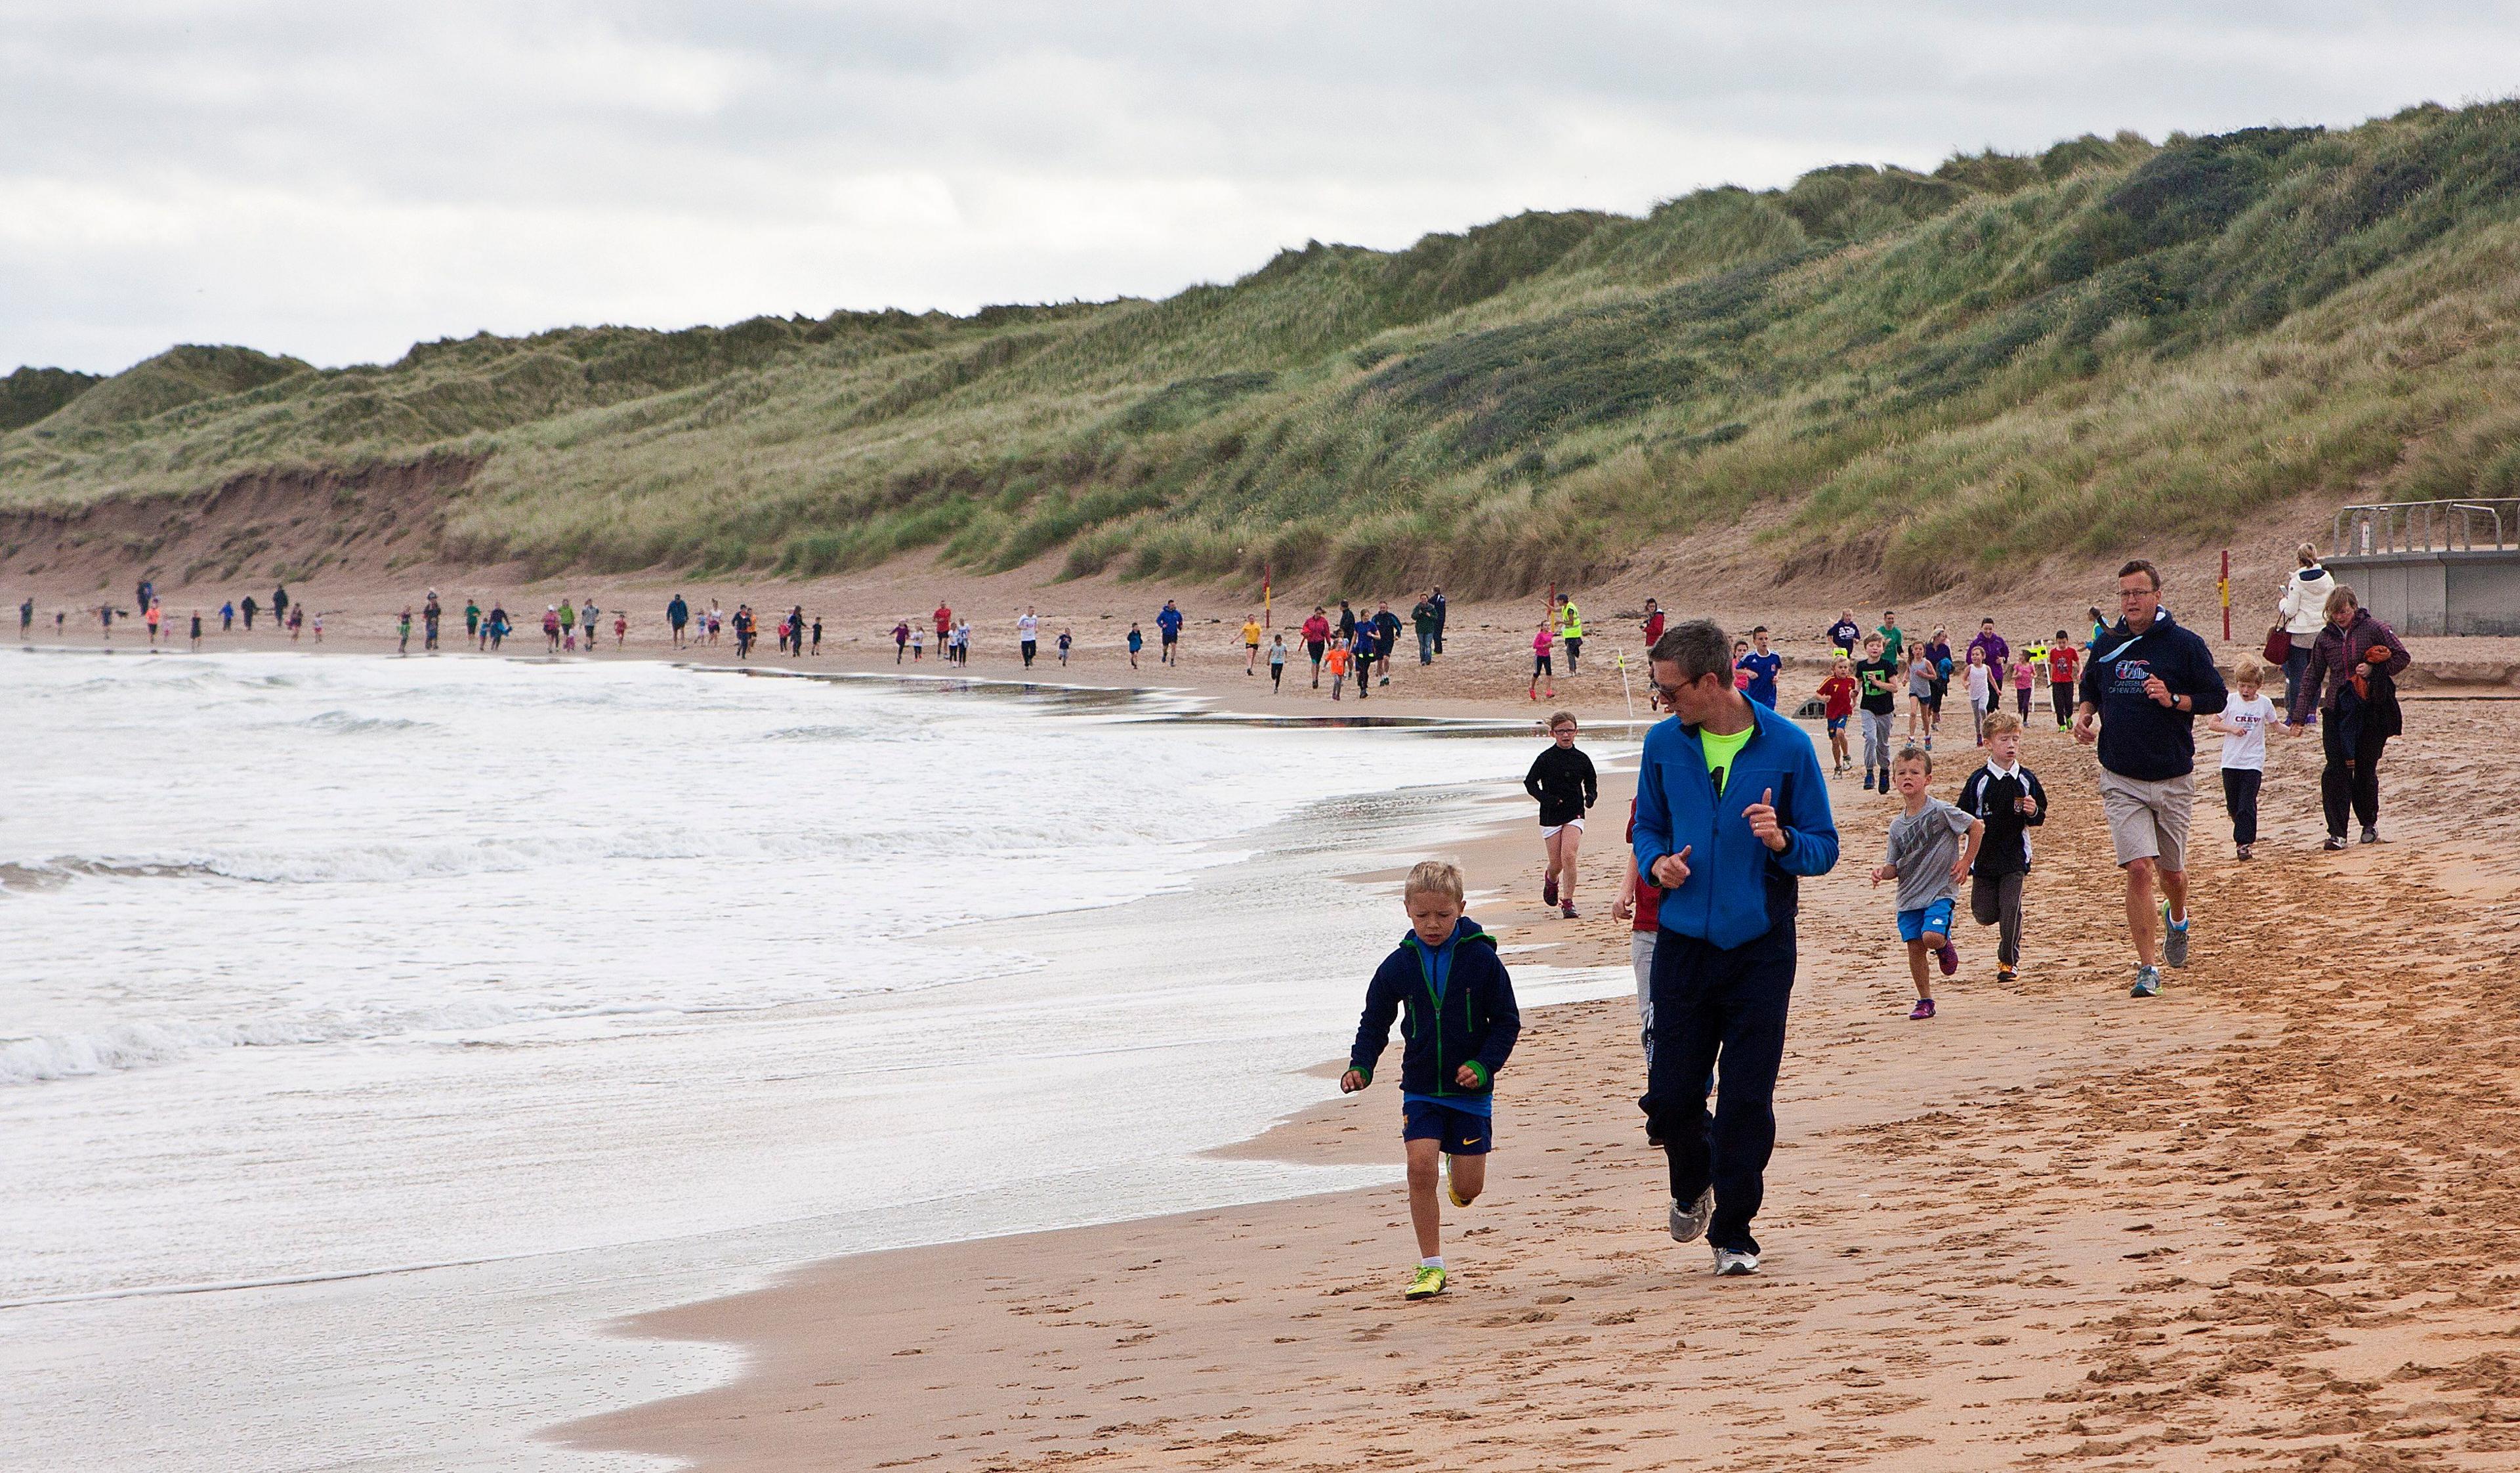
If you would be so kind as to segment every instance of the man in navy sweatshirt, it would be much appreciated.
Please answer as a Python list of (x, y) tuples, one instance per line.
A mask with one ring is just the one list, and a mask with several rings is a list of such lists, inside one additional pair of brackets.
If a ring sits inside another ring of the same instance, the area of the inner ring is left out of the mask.
[(2189, 938), (2182, 855), (2194, 800), (2194, 717), (2221, 713), (2228, 694), (2204, 639), (2175, 622), (2161, 604), (2159, 572), (2146, 560), (2126, 563), (2119, 577), (2122, 620), (2094, 641), (2081, 683), (2074, 728), (2076, 740), (2098, 747), (2100, 797), (2119, 863), (2126, 873), (2126, 912), (2138, 969), (2130, 996), (2158, 996), (2162, 980), (2156, 957), (2154, 887), (2159, 881), (2160, 957), (2174, 968), (2186, 965)]
[[(1719, 1276), (1757, 1272), (1760, 1249), (1749, 1227), (1763, 1201), (1764, 1174), (1775, 1141), (1774, 1094), (1797, 957), (1794, 925), (1800, 878), (1826, 873), (1839, 855), (1824, 777), (1809, 736), (1788, 717), (1745, 698), (1734, 686), (1730, 639), (1712, 621), (1694, 620), (1670, 626), (1649, 652), (1652, 682), (1670, 715), (1647, 733), (1639, 775), (1633, 853), (1640, 873), (1664, 891), (1650, 977), (1653, 1047), (1643, 1110), (1651, 1136), (1664, 1144), (1670, 1172), (1669, 1229), (1676, 1242), (1707, 1237)], [(1720, 1070), (1721, 1092), (1711, 1121), (1706, 1104), (1708, 1076)]]

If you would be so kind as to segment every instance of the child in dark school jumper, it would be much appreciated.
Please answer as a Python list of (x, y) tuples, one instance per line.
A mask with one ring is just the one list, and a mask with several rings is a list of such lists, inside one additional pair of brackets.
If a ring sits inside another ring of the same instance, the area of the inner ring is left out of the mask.
[(1394, 1020), (1406, 1012), (1401, 1085), (1411, 1216), (1421, 1260), (1404, 1296), (1413, 1302), (1442, 1294), (1449, 1284), (1440, 1241), (1439, 1162), (1449, 1165), (1448, 1196), (1456, 1208), (1467, 1208), (1481, 1192), (1493, 1137), (1493, 1076), (1505, 1065), (1518, 1036), (1520, 1022), (1508, 971), (1498, 958), (1494, 939), (1463, 915), (1463, 882), (1458, 866), (1427, 859), (1412, 868), (1403, 889), (1412, 929), (1372, 977), (1341, 1089), (1348, 1094), (1369, 1087)]
[(1984, 836), (1972, 868), (1970, 909), (1977, 924), (1999, 926), (1998, 981), (2006, 984), (2016, 981), (2020, 948), (2022, 889), (2031, 865), (2031, 849), (2026, 829), (2044, 824), (2048, 804), (2039, 778), (2018, 760), (2023, 728), (2019, 717), (2001, 711), (1989, 713), (1985, 725), (1986, 762), (1965, 781), (1955, 807), (1984, 822)]

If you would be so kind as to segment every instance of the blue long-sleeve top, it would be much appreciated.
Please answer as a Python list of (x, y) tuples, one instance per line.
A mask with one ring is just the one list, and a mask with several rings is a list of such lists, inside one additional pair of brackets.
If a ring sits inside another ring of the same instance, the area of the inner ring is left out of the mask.
[[(1823, 775), (1810, 738), (1787, 715), (1749, 702), (1756, 729), (1733, 760), (1722, 795), (1716, 793), (1697, 729), (1669, 716), (1646, 734), (1637, 792), (1634, 855), (1641, 872), (1650, 879), (1654, 862), (1687, 847), (1688, 880), (1662, 897), (1660, 928), (1731, 950), (1762, 936), (1796, 912), (1799, 878), (1822, 875), (1835, 864), (1840, 850)], [(1752, 832), (1743, 811), (1770, 791), (1787, 844), (1774, 852)]]

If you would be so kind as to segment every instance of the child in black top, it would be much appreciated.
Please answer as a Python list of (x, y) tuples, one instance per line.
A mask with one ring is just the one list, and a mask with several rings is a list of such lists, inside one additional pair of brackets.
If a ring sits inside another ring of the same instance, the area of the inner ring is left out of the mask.
[(1966, 779), (1955, 806), (1985, 822), (1984, 838), (1972, 867), (1970, 906), (1978, 925), (2000, 925), (1998, 981), (2005, 983), (2016, 981), (2020, 947), (2022, 889), (2032, 860), (2026, 829), (2044, 824), (2048, 801), (2037, 776), (2018, 761), (2023, 726), (2018, 716), (1997, 710), (1985, 717), (1987, 762)]
[(1865, 790), (1869, 791), (1877, 790), (1887, 794), (1892, 789), (1890, 732), (1901, 670), (1896, 657), (1886, 653), (1883, 639), (1877, 634), (1865, 638), (1865, 658), (1853, 667), (1860, 693), (1865, 759)]
[(1525, 778), (1526, 792), (1540, 804), (1540, 822), (1547, 854), (1543, 891), (1544, 905), (1558, 905), (1564, 918), (1577, 918), (1573, 897), (1585, 813), (1598, 799), (1598, 776), (1589, 757), (1574, 747), (1578, 724), (1570, 712), (1552, 713), (1547, 724), (1553, 743), (1536, 758)]

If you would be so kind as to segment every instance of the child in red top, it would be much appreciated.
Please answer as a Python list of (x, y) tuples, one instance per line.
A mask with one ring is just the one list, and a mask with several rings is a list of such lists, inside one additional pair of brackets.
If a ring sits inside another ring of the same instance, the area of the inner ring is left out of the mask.
[(1833, 662), (1831, 675), (1819, 686), (1817, 693), (1825, 703), (1824, 715), (1834, 760), (1834, 775), (1842, 775), (1848, 768), (1850, 760), (1846, 725), (1853, 712), (1857, 688), (1850, 662), (1841, 658)]
[(2048, 662), (2053, 707), (2059, 731), (2068, 729), (2076, 702), (2076, 689), (2080, 653), (2067, 630), (2059, 629), (2049, 651)]
[[(1631, 947), (1632, 965), (1636, 981), (1642, 1043), (1649, 1069), (1652, 1056), (1652, 1008), (1649, 985), (1658, 933), (1658, 909), (1662, 892), (1639, 873), (1632, 852), (1612, 913), (1614, 919), (1629, 919), (1632, 923)], [(1633, 845), (1636, 804), (1632, 798), (1627, 829), (1628, 844)]]

